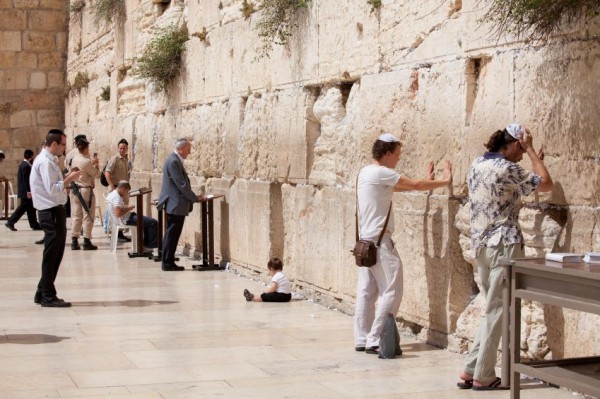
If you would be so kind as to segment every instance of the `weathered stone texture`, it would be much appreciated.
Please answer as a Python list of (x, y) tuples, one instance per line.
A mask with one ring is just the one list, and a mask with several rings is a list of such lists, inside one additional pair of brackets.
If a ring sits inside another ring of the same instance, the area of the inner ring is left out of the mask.
[[(403, 176), (425, 177), (427, 161), (433, 160), (439, 177), (445, 160), (453, 161), (454, 179), (452, 187), (427, 194), (402, 193), (394, 195), (395, 238), (404, 266), (404, 299), (398, 317), (424, 340), (464, 351), (474, 335), (483, 303), (478, 293), (478, 277), (470, 251), (466, 174), (472, 160), (484, 151), (483, 144), (492, 132), (517, 119), (531, 129), (536, 146), (543, 145), (549, 169), (557, 184), (552, 193), (525, 197), (521, 218), (527, 255), (540, 256), (549, 251), (600, 250), (600, 158), (598, 86), (600, 82), (597, 45), (600, 28), (599, 18), (566, 29), (564, 35), (535, 46), (512, 37), (496, 42), (479, 23), (485, 7), (463, 1), (386, 2), (373, 14), (368, 3), (315, 0), (299, 14), (288, 47), (275, 46), (270, 57), (254, 61), (261, 42), (254, 31), (261, 12), (244, 19), (240, 12), (241, 0), (172, 1), (165, 11), (147, 0), (127, 2), (127, 19), (122, 26), (96, 26), (87, 6), (78, 21), (70, 20), (68, 73), (71, 83), (77, 72), (85, 71), (92, 77), (88, 87), (67, 98), (66, 120), (69, 132), (87, 132), (103, 160), (114, 153), (120, 137), (129, 139), (136, 185), (151, 185), (156, 198), (160, 190), (163, 163), (178, 137), (192, 137), (194, 145), (186, 164), (194, 189), (226, 195), (216, 202), (217, 257), (248, 269), (252, 273), (263, 273), (269, 256), (283, 256), (287, 273), (303, 291), (351, 313), (357, 274), (349, 252), (354, 239), (355, 177), (361, 166), (369, 163), (371, 142), (385, 130), (400, 136), (404, 152), (397, 169)], [(207, 41), (191, 36), (185, 47), (182, 72), (167, 93), (156, 93), (152, 85), (131, 76), (132, 57), (141, 55), (159, 27), (185, 24), (191, 34), (207, 31)], [(535, 359), (571, 351), (577, 340), (574, 330), (589, 331), (595, 319), (530, 303), (524, 306), (524, 355)], [(186, 252), (197, 254), (201, 235), (198, 205), (186, 223), (181, 242)], [(45, 52), (26, 44), (39, 53), (39, 68), (55, 65)], [(595, 348), (590, 334), (582, 333), (578, 347)], [(99, 100), (100, 89), (108, 85), (112, 91), (109, 103)], [(20, 50), (20, 40), (0, 49), (6, 53)], [(60, 79), (48, 72), (48, 87), (58, 87)]]
[(62, 128), (64, 124), (64, 98), (60, 93), (64, 84), (65, 67), (67, 6), (63, 0), (40, 1), (36, 0), (12, 0), (0, 2), (0, 78), (0, 148), (5, 151), (9, 162), (5, 162), (0, 173), (14, 179), (17, 171), (14, 161), (20, 162), (24, 148), (39, 149), (46, 133), (51, 128)]

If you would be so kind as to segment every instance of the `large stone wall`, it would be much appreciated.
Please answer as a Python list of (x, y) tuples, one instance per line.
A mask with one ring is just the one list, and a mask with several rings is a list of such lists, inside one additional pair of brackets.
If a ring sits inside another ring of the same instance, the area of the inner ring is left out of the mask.
[[(404, 143), (404, 153), (397, 170), (411, 177), (424, 177), (426, 162), (434, 159), (439, 173), (446, 158), (454, 163), (455, 178), (451, 189), (437, 189), (431, 194), (405, 193), (394, 196), (396, 239), (404, 265), (404, 299), (398, 316), (407, 327), (427, 341), (458, 350), (464, 350), (474, 335), (481, 307), (477, 277), (470, 254), (465, 175), (472, 159), (483, 151), (482, 144), (492, 131), (516, 119), (531, 128), (537, 146), (544, 145), (548, 167), (557, 184), (553, 193), (528, 197), (522, 216), (528, 255), (552, 250), (573, 251), (600, 250), (600, 96), (599, 19), (569, 28), (546, 43), (530, 43), (507, 37), (497, 42), (478, 21), (485, 9), (479, 1), (384, 1), (381, 10), (372, 13), (366, 0), (342, 1), (313, 0), (309, 8), (300, 12), (289, 46), (275, 48), (270, 57), (253, 63), (260, 42), (254, 30), (261, 12), (245, 20), (240, 10), (242, 0), (178, 0), (154, 5), (151, 1), (127, 0), (127, 17), (123, 25), (95, 26), (88, 6), (70, 25), (68, 65), (69, 80), (82, 70), (93, 76), (88, 88), (67, 98), (66, 123), (69, 134), (86, 133), (104, 160), (113, 153), (121, 136), (130, 140), (136, 185), (150, 185), (158, 194), (163, 161), (178, 136), (193, 137), (195, 147), (186, 164), (196, 190), (226, 195), (216, 205), (217, 253), (241, 272), (254, 275), (264, 273), (269, 256), (282, 256), (287, 274), (306, 295), (351, 313), (357, 274), (349, 251), (354, 241), (355, 177), (360, 167), (370, 161), (370, 143), (384, 130), (396, 133)], [(597, 318), (528, 303), (524, 331), (529, 357), (599, 352), (592, 334)], [(207, 41), (192, 36), (186, 44), (183, 72), (166, 94), (156, 93), (146, 82), (131, 77), (132, 58), (141, 53), (152, 37), (154, 27), (185, 24), (191, 34), (207, 29)], [(200, 238), (200, 216), (197, 208), (187, 220), (180, 245), (196, 253)], [(98, 97), (105, 86), (110, 86), (111, 98), (107, 103)]]
[(51, 128), (62, 128), (64, 124), (64, 94), (67, 40), (68, 12), (64, 0), (0, 0), (0, 147), (6, 154), (6, 161), (0, 164), (0, 174), (11, 178), (15, 184), (18, 165), (23, 160), (23, 151), (27, 149), (38, 150), (41, 146), (46, 133)]

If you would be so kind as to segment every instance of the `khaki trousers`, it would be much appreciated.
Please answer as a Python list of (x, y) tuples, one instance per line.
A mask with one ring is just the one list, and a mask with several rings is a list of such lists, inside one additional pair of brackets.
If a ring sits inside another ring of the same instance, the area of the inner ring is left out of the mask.
[(481, 280), (482, 286), (481, 294), (485, 301), (485, 313), (480, 322), (479, 328), (472, 348), (466, 359), (464, 372), (472, 374), (474, 379), (480, 381), (486, 381), (493, 380), (496, 376), (494, 368), (496, 363), (497, 353), (502, 331), (502, 301), (503, 269), (499, 263), (501, 259), (508, 259), (524, 257), (523, 244), (513, 244), (505, 246), (502, 242), (498, 246), (490, 248), (485, 247), (481, 249), (476, 259)]
[(82, 226), (83, 224), (83, 234), (84, 238), (92, 239), (92, 230), (94, 223), (95, 217), (96, 203), (92, 188), (80, 188), (80, 192), (86, 204), (90, 204), (90, 196), (91, 198), (91, 205), (89, 205), (89, 215), (83, 208), (78, 197), (71, 191), (70, 195), (71, 211), (72, 224), (71, 227), (71, 236), (74, 238), (79, 238)]

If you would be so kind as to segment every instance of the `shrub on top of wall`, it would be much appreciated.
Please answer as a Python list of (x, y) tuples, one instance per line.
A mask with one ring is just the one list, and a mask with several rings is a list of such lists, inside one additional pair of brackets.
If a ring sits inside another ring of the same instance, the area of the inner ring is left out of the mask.
[(588, 20), (600, 14), (600, 1), (596, 0), (494, 0), (481, 22), (492, 22), (494, 35), (499, 37), (505, 34), (512, 34), (520, 38), (527, 37), (534, 40), (545, 39), (559, 31), (563, 23), (570, 25), (582, 19)]
[(260, 59), (264, 57), (268, 57), (273, 47), (273, 44), (282, 45), (287, 45), (292, 34), (292, 28), (298, 26), (296, 19), (297, 19), (298, 11), (303, 8), (307, 8), (311, 0), (263, 0), (261, 4), (262, 12), (261, 20), (257, 23), (256, 28), (258, 35), (262, 41), (262, 45), (259, 49), (256, 59)]
[(115, 20), (121, 22), (125, 20), (126, 14), (125, 0), (95, 0), (91, 7), (94, 15), (94, 21), (96, 25), (104, 24), (109, 25)]
[(155, 91), (161, 91), (166, 92), (170, 85), (175, 79), (179, 75), (182, 63), (182, 56), (184, 49), (184, 44), (189, 38), (187, 27), (179, 28), (173, 24), (167, 27), (159, 30), (157, 35), (150, 43), (141, 57), (135, 59), (135, 65), (132, 71), (132, 76), (139, 78), (148, 79), (153, 83)]

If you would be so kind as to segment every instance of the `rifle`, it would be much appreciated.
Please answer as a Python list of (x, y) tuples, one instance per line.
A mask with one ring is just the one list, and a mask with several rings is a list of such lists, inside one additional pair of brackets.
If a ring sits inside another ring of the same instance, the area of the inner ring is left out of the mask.
[(76, 195), (80, 202), (83, 208), (90, 217), (90, 210), (88, 205), (83, 198), (78, 186), (74, 183), (76, 182), (71, 182), (70, 189), (71, 187), (72, 192)]

